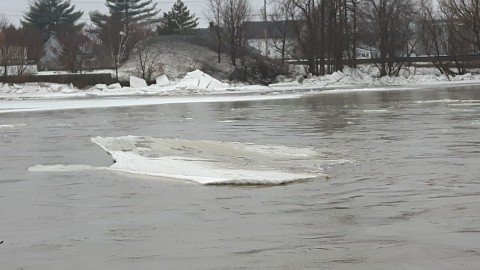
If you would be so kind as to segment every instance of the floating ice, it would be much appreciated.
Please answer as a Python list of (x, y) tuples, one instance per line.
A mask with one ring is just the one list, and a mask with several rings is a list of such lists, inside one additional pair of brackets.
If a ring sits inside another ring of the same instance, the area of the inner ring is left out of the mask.
[(204, 184), (228, 184), (275, 185), (314, 178), (322, 175), (322, 161), (321, 153), (309, 148), (297, 148), (285, 146), (260, 145), (211, 141), (195, 141), (175, 139), (163, 139), (148, 137), (125, 136), (105, 138), (101, 137), (91, 138), (93, 142), (112, 155), (115, 163), (108, 169), (120, 172), (124, 172), (184, 180)]

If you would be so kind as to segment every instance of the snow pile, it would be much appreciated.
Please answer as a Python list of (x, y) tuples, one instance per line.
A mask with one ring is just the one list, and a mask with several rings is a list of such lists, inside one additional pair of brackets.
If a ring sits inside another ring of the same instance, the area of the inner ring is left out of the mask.
[(480, 75), (467, 74), (448, 78), (447, 76), (440, 74), (435, 70), (431, 68), (429, 69), (425, 68), (419, 69), (411, 67), (403, 69), (397, 77), (391, 76), (386, 76), (378, 78), (379, 73), (377, 68), (368, 65), (367, 67), (355, 69), (345, 67), (343, 71), (338, 71), (328, 75), (313, 77), (304, 80), (304, 86), (311, 87), (316, 87), (320, 88), (334, 86), (397, 86), (440, 84), (448, 82), (459, 83), (480, 83)]
[(72, 85), (68, 85), (49, 83), (33, 83), (15, 84), (11, 84), (2, 83), (0, 86), (0, 97), (27, 97), (38, 98), (46, 96), (61, 96), (70, 94), (74, 93), (79, 90)]
[(346, 67), (343, 72), (339, 71), (333, 73), (328, 75), (309, 78), (304, 80), (303, 84), (310, 86), (322, 87), (333, 86), (339, 86), (362, 85), (375, 85), (375, 79), (372, 75), (358, 69), (351, 69)]

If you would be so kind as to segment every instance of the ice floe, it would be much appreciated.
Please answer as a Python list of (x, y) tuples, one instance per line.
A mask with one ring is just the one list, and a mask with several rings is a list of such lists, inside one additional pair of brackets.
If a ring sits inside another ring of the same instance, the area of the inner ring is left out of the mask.
[[(97, 168), (123, 173), (128, 173), (160, 177), (160, 179), (175, 179), (207, 185), (276, 185), (316, 178), (323, 175), (323, 167), (333, 164), (344, 163), (343, 159), (334, 159), (312, 148), (298, 148), (280, 145), (261, 145), (244, 143), (201, 140), (165, 139), (150, 137), (126, 136), (122, 137), (97, 137), (90, 139), (112, 156), (114, 163), (109, 168), (101, 167)], [(29, 168), (30, 171), (50, 171), (54, 172), (70, 170), (74, 171), (95, 169), (91, 166), (77, 165), (37, 165)]]
[(320, 154), (313, 149), (305, 148), (296, 148), (285, 146), (271, 146), (211, 141), (195, 141), (175, 139), (163, 139), (148, 137), (141, 137), (128, 136), (124, 137), (103, 138), (98, 137), (91, 140), (113, 156), (115, 163), (109, 168), (115, 171), (125, 172), (185, 180), (205, 184), (265, 184), (274, 185), (314, 178), (321, 175), (321, 170), (314, 166)]

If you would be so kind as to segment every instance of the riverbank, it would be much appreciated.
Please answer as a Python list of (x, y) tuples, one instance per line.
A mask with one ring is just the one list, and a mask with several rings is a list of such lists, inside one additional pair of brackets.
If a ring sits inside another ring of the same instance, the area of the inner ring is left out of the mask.
[(141, 79), (134, 77), (130, 77), (130, 87), (123, 87), (119, 84), (99, 84), (86, 89), (79, 89), (71, 85), (46, 83), (0, 84), (0, 100), (8, 101), (12, 100), (49, 99), (107, 98), (132, 97), (163, 97), (167, 96), (172, 97), (215, 95), (245, 95), (249, 94), (270, 95), (285, 93), (303, 93), (309, 91), (368, 91), (391, 90), (408, 88), (414, 89), (435, 86), (450, 86), (476, 84), (480, 84), (480, 74), (469, 74), (453, 77), (446, 77), (428, 69), (405, 72), (397, 77), (387, 77), (377, 78), (375, 72), (347, 68), (343, 71), (324, 76), (292, 79), (282, 79), (282, 82), (266, 86), (222, 81), (218, 80), (199, 70), (187, 73), (184, 78), (171, 80), (164, 76), (157, 78), (157, 83), (153, 85), (148, 85)]

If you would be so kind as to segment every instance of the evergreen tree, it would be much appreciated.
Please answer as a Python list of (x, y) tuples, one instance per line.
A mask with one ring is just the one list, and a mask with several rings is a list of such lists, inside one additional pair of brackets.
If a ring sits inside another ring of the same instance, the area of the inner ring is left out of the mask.
[(160, 20), (156, 18), (159, 12), (156, 7), (157, 3), (153, 4), (151, 0), (106, 0), (106, 5), (109, 9), (109, 13), (108, 15), (97, 12), (93, 12), (89, 15), (92, 21), (98, 28), (104, 28), (109, 20), (109, 17), (118, 16), (124, 35), (129, 36), (135, 31), (135, 27), (140, 27), (159, 22)]
[(44, 41), (46, 41), (52, 35), (58, 33), (67, 28), (74, 28), (79, 32), (84, 25), (83, 23), (78, 23), (78, 20), (83, 16), (83, 12), (79, 11), (75, 11), (75, 6), (71, 5), (69, 0), (37, 0), (30, 5), (29, 10), (25, 15), (22, 24), (25, 27), (34, 27), (41, 31)]
[(198, 19), (194, 14), (190, 15), (190, 12), (188, 8), (181, 0), (177, 0), (177, 1), (169, 12), (164, 14), (163, 20), (164, 24), (162, 27), (158, 27), (159, 34), (170, 34), (174, 33), (183, 34), (194, 28), (198, 26)]

